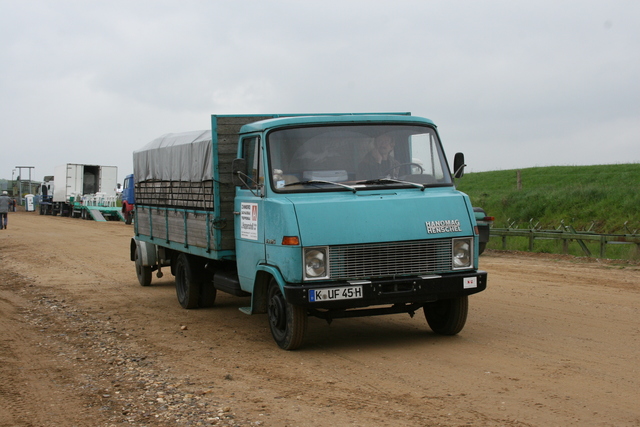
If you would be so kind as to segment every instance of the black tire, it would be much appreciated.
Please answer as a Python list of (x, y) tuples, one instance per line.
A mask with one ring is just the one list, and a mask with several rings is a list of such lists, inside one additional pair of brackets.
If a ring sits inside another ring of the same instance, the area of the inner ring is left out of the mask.
[(302, 307), (293, 305), (286, 301), (276, 281), (272, 277), (268, 290), (268, 300), (267, 302), (269, 323), (272, 335), (279, 347), (285, 350), (294, 350), (298, 348), (302, 345), (307, 327), (307, 322), (308, 318), (306, 310)]
[(129, 211), (131, 212), (127, 212), (124, 214), (125, 220), (125, 224), (129, 225), (133, 224), (132, 223), (133, 212)]
[(201, 286), (198, 304), (198, 306), (202, 308), (206, 308), (214, 306), (217, 294), (217, 290), (214, 286), (213, 281), (213, 273), (205, 270), (205, 278)]
[(178, 300), (181, 306), (186, 309), (198, 308), (202, 279), (203, 275), (201, 270), (203, 270), (198, 261), (186, 254), (182, 253), (176, 258), (175, 273), (176, 292)]
[(139, 282), (141, 286), (148, 286), (151, 284), (152, 276), (152, 270), (151, 266), (143, 266), (141, 258), (140, 258), (138, 249), (136, 247), (134, 255), (135, 266), (136, 270), (136, 274)]
[(436, 334), (445, 335), (455, 335), (462, 330), (466, 322), (468, 311), (468, 296), (465, 295), (460, 297), (427, 303), (423, 306), (425, 317), (430, 327)]

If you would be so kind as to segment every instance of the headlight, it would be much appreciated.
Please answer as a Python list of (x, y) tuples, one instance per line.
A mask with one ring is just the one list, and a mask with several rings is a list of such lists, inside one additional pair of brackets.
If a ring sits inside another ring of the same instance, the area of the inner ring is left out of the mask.
[(319, 248), (309, 248), (305, 249), (304, 265), (305, 279), (309, 280), (327, 278), (328, 273), (327, 256), (327, 247), (321, 247)]
[(461, 269), (468, 268), (472, 267), (473, 259), (473, 238), (460, 238), (458, 239), (453, 239), (453, 254), (452, 252), (453, 268), (456, 269)]

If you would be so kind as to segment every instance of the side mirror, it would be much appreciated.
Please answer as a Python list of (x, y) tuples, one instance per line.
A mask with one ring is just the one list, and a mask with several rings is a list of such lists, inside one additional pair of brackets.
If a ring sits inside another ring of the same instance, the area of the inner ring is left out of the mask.
[(453, 171), (454, 178), (461, 178), (464, 174), (464, 167), (466, 166), (464, 158), (464, 154), (460, 152), (459, 152), (455, 154), (454, 161), (454, 173)]
[(232, 163), (232, 182), (234, 186), (241, 186), (245, 185), (244, 180), (240, 179), (239, 174), (242, 174), (246, 176), (246, 160), (242, 158), (235, 158)]

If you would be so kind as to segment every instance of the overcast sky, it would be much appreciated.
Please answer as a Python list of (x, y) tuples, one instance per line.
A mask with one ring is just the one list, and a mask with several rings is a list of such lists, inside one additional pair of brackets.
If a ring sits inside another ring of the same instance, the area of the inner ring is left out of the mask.
[(640, 1), (594, 0), (483, 1), (333, 0), (314, 1), (110, 0), (0, 0), (0, 178), (10, 179), (15, 166), (34, 166), (33, 179), (53, 174), (56, 165), (76, 163), (118, 166), (119, 183), (132, 169), (132, 151), (165, 133), (209, 128), (211, 114), (354, 112), (405, 111), (434, 120), (451, 162), (454, 152), (464, 151), (469, 172), (555, 165), (584, 165), (640, 162)]

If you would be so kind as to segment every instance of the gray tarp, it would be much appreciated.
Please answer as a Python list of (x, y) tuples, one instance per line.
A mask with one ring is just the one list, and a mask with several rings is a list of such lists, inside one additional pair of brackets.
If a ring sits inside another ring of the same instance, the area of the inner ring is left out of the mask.
[(212, 180), (212, 139), (210, 130), (178, 133), (170, 133), (157, 138), (133, 153), (134, 180), (138, 182), (150, 180), (173, 181), (187, 181), (196, 182)]

